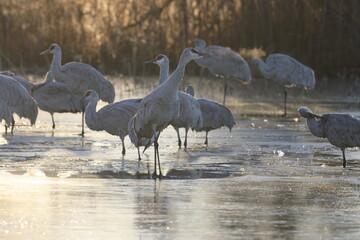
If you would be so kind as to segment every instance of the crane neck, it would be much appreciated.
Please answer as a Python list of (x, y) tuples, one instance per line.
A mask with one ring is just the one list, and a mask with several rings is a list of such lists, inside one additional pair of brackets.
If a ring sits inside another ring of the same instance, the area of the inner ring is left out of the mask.
[(177, 97), (177, 93), (181, 82), (184, 76), (186, 64), (192, 60), (188, 58), (187, 58), (182, 55), (181, 55), (178, 66), (177, 67), (174, 71), (169, 77), (163, 85), (166, 85), (163, 87), (169, 88), (166, 92), (175, 96), (176, 95)]
[(98, 96), (97, 98), (92, 98), (88, 104), (85, 111), (85, 121), (87, 126), (92, 130), (101, 130), (100, 128), (100, 124), (99, 117), (97, 113), (96, 108), (99, 100)]
[(50, 71), (53, 73), (60, 70), (61, 68), (62, 53), (60, 49), (59, 51), (54, 54), (53, 53), (53, 57), (52, 62), (50, 67)]
[(264, 62), (261, 58), (257, 58), (256, 60), (258, 67), (259, 70), (263, 77), (272, 77), (271, 74), (270, 70), (266, 62)]
[(307, 119), (307, 125), (310, 131), (314, 136), (323, 138), (326, 137), (324, 131), (324, 121), (322, 119), (318, 120), (317, 121), (314, 117), (310, 117), (308, 118)]
[(160, 69), (159, 84), (160, 85), (168, 79), (169, 75), (169, 64), (167, 64), (161, 65), (163, 64), (159, 65)]

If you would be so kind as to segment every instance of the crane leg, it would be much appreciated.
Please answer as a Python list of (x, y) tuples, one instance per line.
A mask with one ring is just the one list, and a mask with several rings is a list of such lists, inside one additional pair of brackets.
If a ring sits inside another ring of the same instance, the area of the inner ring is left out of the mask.
[(184, 147), (186, 150), (187, 146), (187, 140), (188, 128), (185, 128), (185, 134)]
[(225, 105), (227, 92), (227, 80), (225, 77), (224, 82), (224, 90), (223, 101), (223, 105)]
[[(159, 148), (158, 140), (160, 133), (158, 134), (154, 133), (155, 138), (154, 145), (154, 172), (152, 176), (155, 180), (157, 178), (161, 179), (163, 177), (161, 171), (160, 161), (159, 157), (159, 153), (158, 146)], [(157, 165), (159, 169), (159, 175), (157, 172)]]
[(343, 156), (343, 168), (347, 167), (346, 166), (346, 162), (345, 153), (345, 149), (341, 149)]
[(122, 140), (122, 155), (124, 156), (126, 152), (125, 147), (124, 140)]
[(7, 135), (7, 131), (8, 127), (5, 123), (5, 135)]
[(284, 116), (288, 115), (287, 114), (287, 105), (286, 107), (287, 103), (287, 90), (285, 87), (284, 92)]
[(176, 130), (178, 138), (178, 145), (180, 149), (182, 144), (181, 140), (179, 130), (178, 128), (174, 129)]
[[(140, 149), (141, 148), (137, 147), (138, 153), (138, 159), (140, 162), (141, 158), (140, 153)], [(145, 151), (145, 150), (144, 149), (144, 151)]]
[(52, 120), (52, 125), (53, 123), (52, 128), (55, 129), (55, 123), (54, 119), (53, 114), (51, 114)]
[(82, 111), (82, 131), (80, 135), (83, 137), (84, 137), (84, 111)]
[(13, 135), (13, 131), (15, 124), (14, 118), (12, 116), (12, 122), (11, 131), (11, 135)]
[(206, 132), (206, 137), (205, 144), (208, 145), (208, 132)]

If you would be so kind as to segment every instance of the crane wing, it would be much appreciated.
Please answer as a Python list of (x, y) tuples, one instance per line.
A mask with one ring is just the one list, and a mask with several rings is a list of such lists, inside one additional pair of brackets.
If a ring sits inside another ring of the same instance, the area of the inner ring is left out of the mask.
[(128, 123), (130, 119), (134, 116), (139, 106), (141, 99), (128, 99), (122, 101), (106, 105), (98, 111), (98, 116), (102, 116), (101, 121), (102, 128), (108, 132), (115, 135), (121, 135), (125, 136), (128, 132)]
[(33, 96), (37, 102), (40, 109), (50, 112), (60, 112), (58, 113), (66, 112), (70, 112), (74, 113), (81, 112), (82, 110), (81, 97), (73, 94), (66, 88), (64, 84), (57, 82), (46, 82), (37, 85), (33, 88), (32, 93)]
[(326, 114), (322, 116), (325, 119), (324, 130), (326, 136), (330, 143), (341, 148), (354, 147), (360, 147), (360, 120), (357, 119), (348, 114)]
[(0, 88), (1, 90), (0, 99), (7, 105), (11, 112), (15, 112), (20, 118), (23, 117), (30, 119), (32, 126), (35, 122), (37, 117), (38, 112), (38, 108), (36, 103), (24, 86), (17, 81), (10, 77), (5, 76), (0, 74)]
[(62, 66), (61, 72), (64, 73), (60, 76), (56, 76), (55, 79), (56, 81), (64, 83), (67, 88), (72, 92), (77, 95), (83, 95), (89, 90), (95, 90), (98, 94), (101, 100), (111, 103), (115, 100), (115, 93), (113, 85), (97, 70), (91, 66), (87, 64), (76, 62), (71, 62)]
[(212, 101), (205, 99), (198, 99), (202, 113), (203, 121), (203, 126), (201, 130), (199, 129), (196, 131), (202, 131), (208, 129), (216, 129), (225, 126), (229, 128), (230, 131), (235, 124), (235, 122), (233, 116), (230, 110), (224, 106)]
[(3, 119), (8, 127), (9, 125), (10, 127), (12, 120), (12, 114), (11, 112), (5, 103), (0, 99), (0, 124)]
[(315, 88), (315, 78), (314, 73), (312, 69), (304, 65), (295, 59), (287, 55), (281, 54), (272, 54), (267, 58), (266, 62), (268, 71), (270, 71), (270, 75), (278, 81), (282, 82), (286, 84), (291, 84), (304, 86), (310, 88)]
[(237, 78), (241, 79), (245, 81), (251, 81), (251, 75), (250, 68), (247, 62), (238, 54), (229, 48), (218, 46), (210, 46), (200, 51), (209, 55), (196, 60), (199, 65), (209, 68), (212, 73), (216, 75), (220, 75), (226, 77), (230, 77)]

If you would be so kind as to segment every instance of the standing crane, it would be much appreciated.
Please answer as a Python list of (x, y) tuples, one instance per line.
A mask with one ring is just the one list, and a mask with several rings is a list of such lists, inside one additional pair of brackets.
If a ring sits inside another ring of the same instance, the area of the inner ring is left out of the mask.
[(52, 120), (52, 128), (55, 129), (54, 113), (63, 113), (67, 112), (76, 113), (82, 112), (83, 107), (80, 96), (71, 93), (65, 86), (65, 85), (59, 82), (54, 82), (51, 73), (47, 72), (45, 76), (45, 80), (41, 83), (37, 84), (34, 84), (23, 78), (16, 75), (10, 71), (2, 72), (2, 73), (13, 78), (22, 84), (28, 91), (36, 101), (40, 109), (50, 113)]
[(200, 59), (194, 60), (199, 66), (207, 68), (216, 76), (223, 77), (224, 79), (224, 89), (223, 104), (225, 105), (227, 90), (227, 78), (239, 80), (244, 83), (248, 83), (252, 80), (250, 67), (246, 61), (237, 53), (231, 49), (226, 47), (218, 46), (206, 46), (205, 40), (199, 38), (194, 40), (194, 45), (197, 50), (208, 55)]
[[(187, 137), (189, 129), (193, 129), (196, 127), (201, 127), (203, 122), (199, 103), (194, 97), (184, 92), (178, 91), (178, 95), (180, 103), (180, 109), (178, 117), (173, 120), (171, 124), (174, 128), (177, 133), (178, 139), (178, 145), (180, 149), (182, 144), (180, 136), (179, 128), (185, 128), (185, 134), (184, 147), (187, 148)], [(147, 63), (154, 63), (159, 65), (160, 71), (159, 81), (159, 85), (168, 79), (169, 75), (169, 60), (167, 56), (163, 54), (159, 54), (155, 59), (147, 61)]]
[[(213, 130), (226, 126), (230, 132), (235, 123), (233, 116), (230, 110), (224, 106), (213, 101), (206, 99), (201, 98), (196, 100), (199, 102), (203, 120), (202, 126), (195, 127), (195, 132), (199, 132), (206, 131), (206, 137), (205, 144), (208, 145), (208, 133)], [(186, 89), (186, 92), (194, 97), (195, 92), (193, 87), (189, 85)]]
[[(94, 90), (90, 90), (85, 94), (84, 99), (88, 104), (85, 111), (85, 121), (90, 130), (99, 131), (105, 130), (108, 134), (119, 136), (121, 140), (122, 144), (122, 155), (124, 156), (126, 152), (125, 147), (124, 140), (128, 133), (128, 126), (129, 120), (133, 117), (137, 110), (139, 106), (141, 99), (129, 99), (107, 105), (100, 109), (101, 110), (96, 111), (97, 104), (99, 100), (98, 94)], [(140, 154), (138, 150), (139, 158), (140, 160)]]
[(34, 98), (37, 102), (40, 109), (47, 112), (51, 115), (52, 121), (52, 128), (55, 129), (54, 113), (64, 113), (68, 112), (73, 113), (78, 113), (83, 111), (83, 105), (82, 98), (78, 95), (73, 94), (67, 89), (63, 83), (57, 82), (52, 81), (52, 77), (50, 72), (48, 72), (45, 77), (45, 81), (43, 83), (35, 84), (31, 89), (31, 93)]
[[(41, 55), (46, 54), (53, 54), (52, 62), (50, 68), (50, 72), (55, 81), (59, 82), (64, 84), (67, 89), (72, 93), (81, 97), (89, 90), (94, 90), (99, 94), (99, 98), (104, 101), (110, 103), (114, 102), (115, 96), (114, 86), (97, 70), (93, 67), (87, 64), (82, 63), (78, 62), (70, 62), (64, 65), (61, 65), (61, 61), (62, 53), (61, 49), (59, 45), (54, 43), (50, 47), (49, 49), (42, 52)], [(83, 106), (82, 113), (82, 130), (81, 135), (84, 136), (84, 116), (85, 106)]]
[[(11, 130), (11, 134), (13, 134), (13, 130), (15, 125), (15, 122), (13, 117), (13, 113), (16, 113), (20, 118), (24, 117), (30, 120), (31, 125), (34, 125), (38, 114), (38, 107), (35, 100), (31, 96), (27, 90), (17, 81), (11, 77), (0, 74), (0, 92), (1, 90), (0, 99), (4, 105), (6, 105), (8, 109), (11, 113), (12, 125)], [(10, 126), (5, 125), (5, 131), (7, 134), (7, 128)]]
[(313, 70), (309, 67), (304, 65), (295, 59), (287, 55), (281, 54), (270, 54), (267, 58), (265, 63), (261, 58), (253, 58), (251, 62), (253, 65), (257, 66), (261, 73), (263, 77), (273, 79), (283, 84), (284, 84), (284, 116), (288, 115), (287, 114), (287, 109), (286, 105), (287, 97), (287, 88), (297, 86), (301, 86), (307, 89), (314, 89), (316, 80)]
[(309, 109), (305, 107), (302, 107), (298, 109), (299, 114), (306, 119), (308, 128), (313, 135), (320, 138), (326, 138), (333, 145), (340, 148), (342, 152), (343, 158), (343, 167), (345, 168), (347, 163), (345, 156), (345, 148), (360, 147), (360, 120), (355, 118), (348, 114), (329, 114), (319, 115), (315, 114)]
[[(158, 141), (161, 131), (163, 130), (179, 115), (180, 103), (178, 95), (178, 89), (184, 75), (186, 65), (192, 60), (199, 58), (203, 56), (195, 49), (191, 48), (185, 48), (182, 53), (177, 67), (167, 80), (156, 88), (153, 91), (143, 98), (138, 109), (131, 122), (129, 131), (133, 131), (138, 140), (145, 139), (151, 139), (155, 136), (154, 145), (154, 168), (153, 178), (161, 178), (162, 176), (160, 164), (159, 153), (158, 147), (159, 147)], [(159, 175), (157, 172), (157, 168), (159, 168)]]

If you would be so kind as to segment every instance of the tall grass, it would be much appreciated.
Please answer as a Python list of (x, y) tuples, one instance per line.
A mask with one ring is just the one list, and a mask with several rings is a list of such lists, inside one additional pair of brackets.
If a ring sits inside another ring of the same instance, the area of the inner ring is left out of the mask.
[[(239, 52), (251, 52), (250, 49), (260, 49), (267, 54), (276, 53), (286, 53), (312, 67), (320, 74), (329, 74), (341, 71), (360, 71), (360, 1), (356, 0), (216, 0), (212, 1), (200, 0), (34, 0), (1, 0), (0, 5), (0, 69), (19, 68), (29, 71), (47, 69), (51, 59), (38, 54), (54, 42), (59, 43), (63, 50), (63, 62), (74, 61), (84, 61), (108, 73), (121, 73), (127, 75), (134, 75), (152, 71), (157, 72), (156, 68), (144, 65), (143, 62), (161, 53), (168, 54), (173, 68), (183, 48), (192, 45), (193, 38), (201, 37), (211, 44), (227, 46)], [(198, 70), (192, 64), (189, 69)]]

